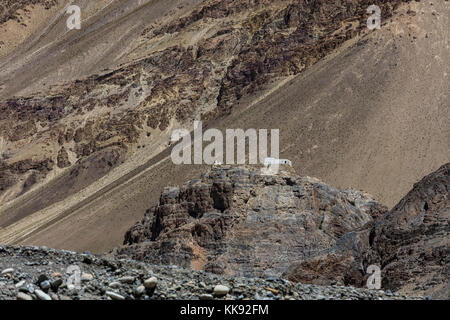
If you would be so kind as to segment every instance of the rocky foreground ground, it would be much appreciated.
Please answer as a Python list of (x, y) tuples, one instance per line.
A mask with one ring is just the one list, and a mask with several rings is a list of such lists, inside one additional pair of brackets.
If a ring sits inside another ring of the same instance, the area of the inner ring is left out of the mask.
[[(386, 299), (398, 300), (411, 299), (396, 293), (339, 286), (319, 286), (296, 283), (276, 277), (263, 279), (232, 277), (226, 277), (200, 271), (194, 271), (173, 266), (159, 266), (123, 259), (112, 259), (102, 256), (94, 256), (88, 253), (81, 254), (69, 251), (50, 249), (43, 247), (22, 247), (0, 246), (0, 299), (39, 300), (149, 300), (178, 299), (196, 300), (203, 299), (231, 299), (235, 300), (254, 299), (309, 299), (382, 300)], [(76, 286), (79, 278), (79, 287)]]

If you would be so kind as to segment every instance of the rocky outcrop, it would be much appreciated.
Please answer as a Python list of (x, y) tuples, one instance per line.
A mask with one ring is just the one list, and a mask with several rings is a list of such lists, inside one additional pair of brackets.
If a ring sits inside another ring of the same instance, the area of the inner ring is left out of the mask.
[(352, 285), (358, 287), (365, 287), (368, 277), (367, 270), (368, 262), (364, 258), (368, 249), (370, 250), (369, 242), (370, 226), (374, 224), (371, 222), (360, 230), (347, 233), (337, 241), (335, 245), (322, 251), (307, 259), (295, 262), (283, 273), (283, 277), (291, 281), (311, 284), (332, 285), (336, 284), (341, 285)]
[(334, 245), (345, 234), (372, 222), (374, 218), (386, 212), (387, 208), (377, 202), (368, 195), (358, 191), (336, 189), (315, 179), (296, 176), (286, 170), (275, 176), (264, 175), (256, 168), (215, 167), (198, 180), (191, 181), (182, 187), (166, 188), (161, 197), (159, 205), (149, 210), (142, 221), (131, 228), (125, 236), (125, 246), (116, 250), (115, 254), (131, 256), (135, 259), (161, 264), (173, 264), (223, 274), (246, 276), (279, 276), (295, 261), (304, 260)]
[(370, 244), (374, 251), (376, 260), (381, 264), (383, 277), (382, 282), (383, 287), (395, 290), (424, 294), (434, 297), (450, 298), (450, 201), (449, 197), (450, 183), (450, 162), (438, 170), (425, 177), (419, 182), (415, 184), (413, 188), (389, 213), (377, 220), (376, 224), (370, 235)]
[(413, 188), (391, 211), (375, 220), (374, 224), (366, 226), (364, 230), (348, 233), (337, 242), (335, 246), (309, 259), (295, 263), (285, 272), (284, 277), (291, 280), (307, 283), (331, 284), (337, 280), (347, 285), (364, 286), (367, 278), (366, 271), (367, 266), (374, 264), (381, 267), (382, 275), (382, 288), (391, 290), (430, 296), (436, 298), (450, 298), (450, 260), (450, 237), (449, 233), (450, 209), (449, 191), (450, 187), (450, 162), (435, 172), (425, 177), (419, 182), (415, 184)]
[(264, 176), (255, 168), (216, 167), (209, 172), (181, 187), (166, 188), (161, 197), (159, 205), (147, 211), (144, 219), (131, 228), (125, 235), (124, 246), (113, 251), (117, 255), (159, 264), (173, 264), (223, 274), (246, 276), (281, 276), (291, 281), (319, 285), (340, 285), (365, 287), (369, 276), (367, 269), (370, 264), (380, 266), (382, 274), (382, 288), (411, 295), (423, 295), (438, 298), (449, 298), (449, 232), (450, 202), (448, 198), (450, 163), (420, 181), (391, 211), (362, 192), (350, 190), (338, 190), (313, 178), (295, 176), (291, 172), (283, 171), (277, 176)]
[(57, 164), (59, 168), (65, 168), (71, 166), (71, 161), (70, 163), (69, 157), (67, 151), (64, 147), (62, 147), (59, 152), (57, 158)]
[(2, 0), (2, 2), (0, 5), (0, 24), (12, 19), (21, 22), (21, 17), (16, 13), (20, 10), (25, 10), (26, 6), (33, 5), (39, 5), (45, 8), (45, 9), (49, 9), (57, 4), (57, 0)]
[(52, 159), (37, 160), (27, 159), (23, 160), (9, 164), (5, 161), (0, 161), (0, 172), (3, 172), (0, 176), (0, 193), (4, 192), (10, 187), (17, 183), (20, 183), (20, 177), (26, 175), (27, 177), (24, 184), (24, 189), (28, 189), (30, 186), (43, 178), (53, 169), (54, 163)]

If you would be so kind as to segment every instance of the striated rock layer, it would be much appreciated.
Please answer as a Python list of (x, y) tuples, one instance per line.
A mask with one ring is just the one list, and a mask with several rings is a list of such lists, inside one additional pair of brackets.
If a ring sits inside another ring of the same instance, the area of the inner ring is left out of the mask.
[(382, 276), (382, 287), (386, 289), (430, 296), (437, 298), (450, 298), (450, 238), (449, 234), (450, 208), (449, 192), (450, 186), (450, 162), (435, 172), (430, 174), (414, 185), (413, 189), (388, 213), (376, 219), (375, 223), (361, 231), (348, 233), (338, 241), (334, 247), (321, 253), (310, 259), (295, 263), (283, 275), (290, 280), (311, 283), (329, 284), (338, 279), (344, 283), (359, 286), (363, 286), (367, 277), (364, 271), (370, 263), (381, 266)]
[(375, 251), (376, 257), (383, 267), (383, 287), (397, 289), (410, 292), (423, 293), (433, 296), (450, 298), (450, 201), (449, 197), (450, 185), (450, 163), (448, 163), (435, 172), (425, 177), (386, 215), (378, 220), (370, 235), (370, 244)]
[(146, 213), (144, 219), (131, 228), (125, 235), (125, 246), (115, 251), (117, 255), (125, 254), (139, 260), (144, 260), (152, 263), (173, 264), (223, 274), (230, 274), (244, 276), (280, 276), (294, 261), (306, 259), (325, 249), (332, 247), (338, 239), (348, 232), (362, 227), (387, 211), (386, 207), (362, 192), (350, 190), (339, 190), (312, 178), (295, 176), (287, 171), (282, 171), (277, 175), (264, 175), (256, 168), (215, 167), (200, 179), (191, 181), (182, 187), (166, 188), (161, 196), (160, 203)]
[(348, 285), (364, 287), (368, 278), (367, 267), (374, 264), (381, 268), (382, 288), (413, 295), (424, 295), (436, 298), (449, 298), (449, 232), (450, 202), (448, 198), (450, 182), (450, 162), (435, 172), (422, 179), (391, 211), (368, 195), (360, 191), (336, 189), (313, 178), (295, 176), (290, 168), (282, 171), (277, 175), (263, 175), (257, 168), (215, 167), (197, 180), (193, 180), (181, 187), (166, 188), (161, 197), (159, 205), (147, 211), (146, 216), (126, 233), (123, 247), (113, 250), (114, 254), (158, 264), (171, 264), (223, 274), (260, 277), (281, 276), (292, 281), (320, 285)]
[[(346, 41), (366, 31), (366, 8), (374, 2), (370, 0), (335, 1), (251, 0), (205, 0), (180, 17), (161, 19), (149, 25), (144, 21), (137, 22), (143, 30), (136, 38), (132, 46), (124, 51), (117, 66), (116, 58), (105, 69), (97, 70), (96, 50), (89, 45), (87, 53), (83, 51), (83, 63), (72, 61), (70, 56), (63, 59), (93, 71), (72, 81), (67, 80), (73, 74), (59, 70), (73, 69), (73, 65), (60, 67), (57, 72), (53, 70), (54, 61), (61, 57), (52, 52), (49, 66), (40, 60), (36, 64), (39, 68), (8, 74), (7, 70), (0, 77), (0, 135), (4, 140), (4, 150), (0, 150), (0, 175), (8, 176), (7, 181), (0, 180), (0, 196), (8, 201), (27, 191), (23, 181), (28, 178), (27, 174), (15, 171), (14, 166), (25, 157), (43, 161), (53, 161), (51, 167), (36, 171), (32, 186), (39, 184), (52, 170), (78, 166), (81, 161), (112, 146), (118, 146), (130, 155), (137, 148), (154, 141), (160, 134), (165, 135), (172, 126), (188, 124), (194, 119), (215, 119), (229, 113), (235, 103), (243, 97), (258, 90), (263, 85), (279, 77), (298, 74), (330, 53)], [(38, 4), (48, 8), (57, 4), (55, 0), (26, 1), (6, 1), (6, 11), (0, 15), (0, 24), (11, 19), (19, 19), (18, 11), (30, 4)], [(383, 18), (391, 17), (402, 0), (379, 1)], [(45, 82), (41, 87), (25, 88), (24, 83), (35, 83), (29, 79), (14, 82), (28, 73)], [(39, 74), (43, 70), (50, 70), (50, 74)], [(67, 162), (65, 152), (73, 160)]]

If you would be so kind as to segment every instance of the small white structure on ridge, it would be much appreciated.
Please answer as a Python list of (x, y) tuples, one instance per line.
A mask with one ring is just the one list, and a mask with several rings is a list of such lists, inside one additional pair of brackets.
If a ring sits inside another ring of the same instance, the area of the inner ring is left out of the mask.
[(286, 159), (267, 158), (266, 158), (265, 157), (264, 166), (267, 167), (268, 167), (272, 165), (288, 165), (292, 167), (292, 163), (290, 160)]

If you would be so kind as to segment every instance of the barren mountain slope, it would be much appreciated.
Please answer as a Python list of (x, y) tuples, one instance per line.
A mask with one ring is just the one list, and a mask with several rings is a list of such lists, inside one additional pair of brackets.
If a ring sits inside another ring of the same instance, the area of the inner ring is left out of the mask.
[[(29, 96), (41, 92), (46, 94), (50, 87), (69, 81), (89, 76), (109, 68), (116, 69), (119, 64), (130, 60), (120, 61), (122, 55), (130, 52), (143, 31), (155, 22), (174, 19), (200, 1), (192, 0), (177, 1), (173, 0), (153, 0), (149, 1), (129, 0), (98, 0), (94, 1), (84, 0), (71, 1), (67, 0), (22, 0), (17, 3), (12, 1), (12, 5), (6, 4), (5, 8), (20, 9), (15, 11), (15, 19), (11, 18), (0, 25), (5, 38), (2, 52), (4, 56), (0, 63), (2, 70), (0, 81), (3, 85), (0, 95), (2, 99), (18, 96)], [(70, 30), (65, 26), (69, 16), (64, 9), (70, 4), (78, 5), (81, 10), (81, 30)], [(25, 40), (15, 45), (7, 43), (10, 37), (16, 43), (20, 33)]]
[[(69, 31), (66, 26), (67, 16), (63, 10), (53, 14), (52, 18), (44, 28), (37, 28), (33, 34), (28, 26), (14, 26), (14, 30), (23, 28), (32, 33), (22, 45), (0, 60), (0, 97), (4, 99), (0, 103), (0, 198), (5, 202), (23, 194), (41, 183), (45, 183), (60, 175), (64, 176), (57, 185), (69, 185), (69, 190), (61, 191), (56, 195), (47, 192), (39, 209), (79, 190), (97, 179), (98, 175), (91, 178), (82, 171), (89, 167), (94, 167), (99, 158), (106, 154), (104, 163), (100, 165), (100, 176), (119, 163), (118, 159), (127, 153), (127, 147), (133, 148), (139, 135), (145, 138), (149, 133), (134, 119), (136, 115), (128, 114), (129, 109), (138, 106), (149, 93), (136, 85), (143, 80), (138, 75), (118, 66), (121, 55), (132, 51), (147, 28), (157, 19), (163, 25), (164, 15), (170, 14), (170, 19), (176, 19), (196, 1), (145, 1), (87, 1), (73, 2), (80, 5), (82, 13), (82, 29)], [(42, 10), (39, 2), (29, 6), (30, 1), (21, 1), (22, 7), (28, 10), (23, 16)], [(6, 28), (8, 24), (18, 22), (11, 18), (2, 23), (0, 27)], [(91, 156), (95, 158), (93, 166), (90, 159), (85, 159)], [(154, 70), (154, 77), (162, 76)], [(144, 66), (134, 65), (134, 70)], [(15, 13), (20, 17), (21, 9)], [(95, 74), (103, 69), (102, 75)], [(146, 54), (155, 54), (156, 50)], [(142, 130), (138, 134), (137, 126)], [(100, 155), (91, 155), (97, 151)], [(70, 166), (73, 172), (67, 172)], [(71, 184), (79, 187), (70, 188)], [(178, 70), (170, 70), (176, 74)], [(16, 8), (17, 2), (11, 8)], [(108, 68), (114, 70), (111, 74)], [(25, 210), (24, 215), (30, 214)]]
[[(59, 179), (27, 192), (14, 200), (26, 185), (19, 183), (16, 191), (11, 192), (0, 216), (0, 242), (16, 242), (82, 250), (103, 251), (121, 243), (123, 233), (157, 200), (164, 186), (180, 184), (198, 175), (202, 168), (198, 166), (176, 166), (171, 163), (168, 150), (154, 157), (166, 147), (171, 129), (181, 126), (191, 128), (190, 123), (195, 118), (213, 119), (208, 126), (219, 128), (281, 128), (281, 157), (291, 158), (298, 174), (313, 176), (341, 188), (351, 187), (372, 193), (376, 198), (390, 205), (398, 201), (420, 177), (436, 169), (449, 158), (449, 33), (449, 6), (445, 1), (431, 5), (427, 2), (404, 4), (390, 20), (389, 1), (383, 8), (386, 15), (382, 29), (365, 35), (365, 1), (357, 1), (360, 5), (345, 9), (337, 3), (316, 1), (317, 7), (308, 8), (289, 6), (289, 1), (272, 1), (270, 6), (253, 7), (250, 0), (239, 2), (241, 6), (227, 6), (226, 0), (188, 14), (178, 24), (177, 19), (143, 31), (117, 62), (129, 61), (118, 69), (102, 72), (80, 81), (52, 88), (55, 96), (9, 101), (4, 110), (18, 109), (29, 110), (20, 126), (12, 128), (3, 122), (1, 129), (8, 133), (8, 145), (21, 152), (12, 152), (16, 162), (9, 160), (7, 170), (17, 176), (32, 169), (46, 177), (34, 180), (45, 182), (55, 175)], [(50, 158), (14, 166), (29, 147), (31, 155), (39, 147), (39, 131), (26, 121), (42, 112), (38, 100), (53, 106), (54, 113), (44, 112), (41, 126), (45, 128), (48, 117), (58, 124), (42, 131), (44, 145), (51, 141)], [(88, 173), (108, 165), (116, 168), (101, 179)], [(19, 85), (5, 80), (8, 85), (0, 94), (8, 98)], [(17, 63), (7, 69), (11, 75), (20, 70)], [(76, 77), (88, 74), (92, 66), (72, 75)], [(48, 75), (48, 83), (58, 84), (58, 79)], [(59, 169), (51, 162), (69, 166), (68, 169)], [(12, 142), (9, 132), (14, 132), (19, 142)], [(23, 133), (28, 138), (31, 131), (34, 138), (24, 142)], [(316, 61), (334, 51), (332, 55), (314, 65)], [(26, 84), (20, 94), (30, 94)], [(126, 111), (137, 105), (136, 112)], [(257, 91), (263, 85), (267, 91)], [(107, 60), (111, 66), (116, 59)]]

